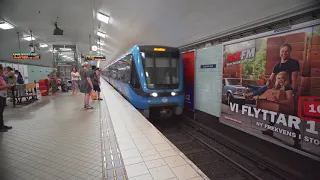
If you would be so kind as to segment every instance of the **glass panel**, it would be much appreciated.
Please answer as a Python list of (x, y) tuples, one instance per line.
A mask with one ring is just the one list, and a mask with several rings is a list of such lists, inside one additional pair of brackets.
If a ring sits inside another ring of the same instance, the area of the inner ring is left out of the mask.
[(146, 80), (148, 88), (151, 89), (171, 89), (178, 88), (179, 84), (179, 59), (176, 54), (173, 58), (170, 53), (143, 53), (142, 51), (141, 55), (143, 62), (145, 73)]

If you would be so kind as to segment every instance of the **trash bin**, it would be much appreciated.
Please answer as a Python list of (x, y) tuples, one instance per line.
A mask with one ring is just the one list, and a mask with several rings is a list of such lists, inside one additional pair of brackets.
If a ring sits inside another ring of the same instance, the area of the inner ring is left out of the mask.
[(39, 90), (42, 96), (47, 96), (49, 93), (49, 83), (48, 79), (40, 79), (38, 83), (39, 85)]

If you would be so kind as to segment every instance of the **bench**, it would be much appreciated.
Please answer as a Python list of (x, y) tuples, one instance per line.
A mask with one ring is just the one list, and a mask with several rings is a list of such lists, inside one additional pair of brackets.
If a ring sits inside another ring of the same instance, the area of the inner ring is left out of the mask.
[(13, 105), (15, 108), (16, 104), (23, 104), (22, 99), (25, 98), (28, 102), (32, 100), (38, 100), (37, 95), (37, 93), (36, 82), (32, 83), (24, 84), (20, 84), (14, 85), (11, 89), (11, 96), (13, 100)]

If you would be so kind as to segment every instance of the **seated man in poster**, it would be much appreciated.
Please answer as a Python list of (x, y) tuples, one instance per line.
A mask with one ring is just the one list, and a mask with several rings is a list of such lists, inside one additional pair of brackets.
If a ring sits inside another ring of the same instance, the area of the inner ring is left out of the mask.
[[(294, 59), (290, 58), (290, 54), (292, 50), (292, 49), (291, 45), (287, 44), (283, 44), (280, 49), (280, 53), (281, 61), (276, 64), (273, 69), (273, 72), (268, 80), (266, 85), (262, 87), (257, 89), (251, 93), (246, 94), (245, 97), (250, 99), (254, 97), (257, 99), (258, 96), (264, 94), (269, 89), (276, 88), (276, 85), (273, 85), (274, 80), (278, 78), (277, 74), (281, 74), (288, 77), (288, 84), (284, 87), (283, 91), (285, 91), (286, 96), (287, 97), (282, 100), (277, 99), (276, 97), (280, 98), (281, 94), (277, 94), (277, 97), (273, 92), (272, 96), (275, 96), (269, 101), (278, 101), (279, 104), (282, 101), (287, 103), (287, 105), (292, 104), (292, 107), (284, 108), (282, 110), (287, 112), (280, 112), (282, 113), (293, 114), (294, 110), (294, 93), (296, 89), (297, 85), (297, 80), (298, 74), (300, 70), (300, 66), (298, 61)], [(272, 136), (274, 131), (266, 130), (261, 133)], [(300, 147), (299, 142), (299, 140), (294, 139), (295, 143), (294, 145), (298, 148)], [(269, 122), (269, 125), (273, 126), (274, 124), (275, 123)], [(262, 109), (266, 109), (272, 108), (269, 104), (269, 108), (265, 107)], [(284, 75), (284, 71), (286, 74), (288, 75)], [(292, 131), (296, 131), (295, 129)]]
[(280, 49), (280, 53), (281, 61), (274, 66), (273, 71), (273, 72), (268, 80), (266, 85), (253, 92), (246, 95), (247, 98), (251, 98), (255, 96), (263, 94), (266, 90), (271, 88), (273, 87), (273, 83), (277, 74), (283, 71), (288, 73), (289, 77), (289, 81), (291, 88), (295, 91), (297, 86), (296, 81), (297, 83), (298, 74), (300, 71), (300, 65), (298, 61), (294, 59), (290, 58), (290, 54), (292, 50), (292, 49), (291, 45), (287, 44), (283, 44)]

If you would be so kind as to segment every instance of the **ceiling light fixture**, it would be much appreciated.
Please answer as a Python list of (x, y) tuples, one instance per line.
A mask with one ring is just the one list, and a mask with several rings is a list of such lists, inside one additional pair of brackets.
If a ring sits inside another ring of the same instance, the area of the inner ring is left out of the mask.
[(48, 45), (44, 43), (39, 45), (41, 46), (39, 47), (43, 48), (48, 47)]
[(97, 35), (104, 38), (106, 37), (106, 34), (99, 31), (97, 31)]
[(30, 41), (35, 40), (35, 37), (30, 38), (32, 37), (30, 36), (26, 36), (22, 38), (25, 40)]
[(98, 13), (97, 14), (97, 19), (107, 24), (109, 24), (110, 16), (104, 14), (100, 12)]
[(93, 51), (97, 51), (98, 49), (99, 48), (95, 45), (93, 45), (91, 49)]
[(104, 42), (102, 41), (98, 41), (97, 44), (104, 45)]
[(9, 24), (9, 23), (4, 21), (0, 21), (0, 28), (5, 30), (9, 29), (13, 29), (15, 27), (13, 25)]
[(71, 51), (73, 49), (69, 48), (58, 48), (62, 51)]

